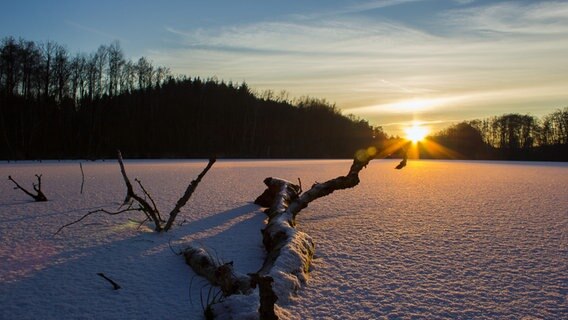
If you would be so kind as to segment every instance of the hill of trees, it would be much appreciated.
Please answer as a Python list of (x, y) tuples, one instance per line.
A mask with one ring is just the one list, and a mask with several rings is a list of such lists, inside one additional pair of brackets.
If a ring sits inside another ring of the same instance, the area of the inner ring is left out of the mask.
[(283, 94), (277, 96), (269, 91), (259, 94), (252, 92), (246, 84), (225, 83), (216, 79), (204, 79), (173, 76), (167, 68), (153, 66), (144, 56), (135, 62), (126, 60), (118, 42), (102, 46), (95, 53), (71, 55), (63, 46), (53, 42), (37, 43), (8, 37), (2, 40), (0, 47), (0, 159), (52, 159), (83, 158), (92, 159), (115, 157), (116, 149), (120, 149), (127, 157), (207, 157), (214, 154), (220, 157), (304, 158), (349, 158), (357, 148), (380, 143), (387, 137), (381, 129), (353, 116), (345, 116), (333, 105), (321, 99), (304, 98), (291, 101)]
[(421, 156), (427, 158), (447, 158), (451, 157), (467, 159), (525, 160), (541, 160), (568, 161), (568, 107), (551, 113), (540, 119), (531, 115), (509, 114), (479, 120), (467, 121), (456, 124), (429, 137), (430, 140), (454, 152), (451, 155), (433, 152), (426, 144), (421, 145)]
[[(248, 158), (352, 158), (354, 150), (372, 145), (382, 148), (401, 139), (387, 136), (382, 129), (351, 115), (345, 116), (333, 105), (322, 99), (304, 98), (290, 100), (284, 92), (277, 95), (270, 91), (255, 93), (245, 83), (237, 84), (216, 80), (173, 76), (168, 68), (154, 65), (144, 56), (136, 61), (127, 60), (118, 42), (100, 46), (95, 53), (72, 55), (65, 47), (54, 42), (39, 43), (8, 37), (0, 41), (0, 159), (87, 159), (114, 158), (118, 148), (128, 157), (149, 158), (179, 157), (188, 158), (210, 156)], [(425, 143), (419, 145), (421, 158), (499, 159), (518, 160), (555, 160), (568, 161), (568, 107), (539, 119), (530, 115), (508, 114), (496, 117), (459, 123), (433, 135), (428, 139), (451, 152), (436, 152)]]

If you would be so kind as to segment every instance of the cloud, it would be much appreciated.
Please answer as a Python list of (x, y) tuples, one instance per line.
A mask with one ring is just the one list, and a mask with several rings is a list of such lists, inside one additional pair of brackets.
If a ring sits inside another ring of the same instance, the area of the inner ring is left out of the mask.
[[(465, 113), (472, 111), (502, 113), (512, 108), (533, 110), (568, 99), (568, 95), (561, 89), (568, 87), (568, 67), (565, 62), (565, 54), (568, 50), (568, 2), (544, 2), (525, 4), (508, 2), (481, 6), (470, 2), (467, 7), (446, 10), (433, 17), (428, 30), (408, 26), (404, 21), (373, 19), (362, 15), (339, 14), (322, 19), (310, 19), (291, 17), (269, 22), (264, 21), (241, 25), (184, 31), (168, 28), (169, 32), (178, 38), (183, 49), (156, 51), (152, 59), (190, 75), (211, 76), (238, 81), (246, 80), (252, 86), (261, 89), (288, 90), (292, 96), (310, 95), (324, 97), (337, 103), (348, 112), (369, 115), (375, 123), (396, 122), (394, 113), (384, 106), (389, 106), (409, 115), (415, 114), (411, 107), (407, 111), (402, 107), (405, 101), (430, 101), (428, 112), (452, 112), (456, 108)], [(360, 10), (403, 4), (408, 0), (367, 2), (358, 6)], [(534, 104), (533, 109), (527, 108), (527, 100)], [(376, 106), (374, 112), (370, 112), (369, 106)], [(559, 105), (549, 105), (552, 110)]]
[(526, 4), (515, 2), (507, 2), (481, 7), (476, 7), (463, 9), (451, 10), (442, 15), (451, 26), (463, 30), (482, 32), (509, 33), (514, 34), (538, 35), (565, 34), (568, 30), (568, 2), (546, 2), (536, 1), (532, 3)]
[(356, 4), (349, 7), (344, 12), (359, 12), (378, 9), (395, 6), (408, 3), (424, 1), (425, 0), (376, 0), (374, 1), (368, 1), (361, 3)]
[(63, 21), (68, 25), (71, 26), (83, 31), (86, 31), (92, 34), (104, 37), (110, 39), (115, 40), (119, 40), (124, 41), (124, 39), (121, 39), (115, 35), (108, 33), (102, 31), (95, 28), (89, 27), (72, 21), (66, 20), (67, 21)]

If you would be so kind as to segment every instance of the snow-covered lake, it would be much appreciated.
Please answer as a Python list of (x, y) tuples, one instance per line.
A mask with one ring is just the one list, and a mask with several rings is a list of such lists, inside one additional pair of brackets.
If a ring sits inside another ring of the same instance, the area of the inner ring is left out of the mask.
[[(310, 281), (287, 308), (297, 319), (568, 319), (568, 164), (447, 161), (413, 161), (403, 170), (394, 170), (395, 160), (373, 161), (361, 174), (361, 183), (354, 189), (340, 191), (314, 202), (298, 215), (298, 228), (312, 236), (316, 243), (316, 255)], [(315, 181), (321, 182), (347, 172), (351, 161), (330, 160), (326, 161), (219, 161), (206, 176), (177, 221), (183, 224), (164, 234), (156, 234), (128, 219), (141, 219), (141, 214), (113, 216), (101, 215), (91, 216), (53, 236), (59, 227), (97, 208), (116, 209), (126, 194), (116, 161), (84, 162), (85, 182), (84, 193), (80, 195), (81, 173), (77, 162), (48, 162), (0, 163), (0, 319), (201, 319), (200, 290), (208, 295), (204, 281), (194, 275), (182, 258), (173, 254), (168, 244), (175, 250), (192, 241), (202, 243), (223, 261), (233, 260), (238, 271), (253, 272), (262, 265), (263, 251), (260, 231), (265, 215), (251, 201), (264, 190), (264, 177), (275, 176), (295, 181), (300, 177), (306, 190)], [(164, 214), (169, 212), (188, 184), (205, 165), (204, 161), (125, 161), (130, 179), (140, 178)], [(50, 202), (35, 203), (7, 180), (9, 174), (25, 187), (31, 187), (35, 173), (43, 173), (43, 189)], [(121, 285), (122, 289), (114, 291), (108, 282), (97, 276), (100, 271)]]

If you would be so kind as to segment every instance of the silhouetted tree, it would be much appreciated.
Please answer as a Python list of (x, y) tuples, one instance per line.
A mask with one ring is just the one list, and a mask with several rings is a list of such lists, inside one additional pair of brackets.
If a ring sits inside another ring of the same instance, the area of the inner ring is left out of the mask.
[[(216, 78), (203, 79), (184, 76), (172, 77), (168, 68), (153, 65), (147, 58), (141, 57), (136, 61), (126, 60), (118, 42), (100, 46), (96, 52), (71, 55), (65, 47), (51, 41), (40, 44), (8, 36), (0, 41), (0, 159), (72, 158), (90, 158), (113, 157), (115, 150), (120, 148), (129, 157), (207, 157), (213, 154), (223, 157), (351, 158), (353, 149), (373, 145), (381, 149), (399, 143), (400, 139), (388, 138), (382, 129), (352, 115), (343, 115), (339, 108), (323, 99), (304, 97), (290, 100), (288, 92), (275, 93), (271, 89), (256, 94), (244, 83), (223, 82)], [(450, 149), (454, 149), (465, 158), (528, 159), (562, 160), (568, 158), (568, 107), (546, 116), (541, 120), (529, 115), (512, 114), (461, 123), (435, 135), (433, 139)]]

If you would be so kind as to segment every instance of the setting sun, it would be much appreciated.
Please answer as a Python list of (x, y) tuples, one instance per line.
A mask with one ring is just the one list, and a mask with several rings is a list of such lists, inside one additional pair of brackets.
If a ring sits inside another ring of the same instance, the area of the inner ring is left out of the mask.
[(404, 129), (406, 136), (407, 139), (415, 143), (420, 141), (424, 139), (428, 133), (428, 129), (426, 127), (422, 126), (418, 123), (414, 123), (411, 127), (408, 127)]

